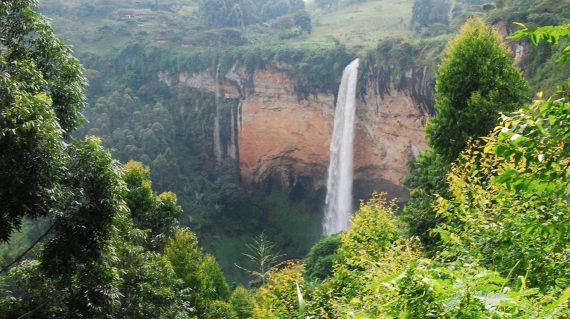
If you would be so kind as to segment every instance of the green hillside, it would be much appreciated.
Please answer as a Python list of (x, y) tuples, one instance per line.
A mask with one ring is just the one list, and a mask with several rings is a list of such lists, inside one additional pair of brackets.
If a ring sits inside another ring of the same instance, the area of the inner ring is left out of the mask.
[(325, 42), (335, 39), (349, 46), (371, 47), (376, 46), (379, 40), (390, 37), (412, 38), (414, 35), (410, 27), (410, 23), (413, 1), (411, 0), (399, 1), (381, 0), (383, 1), (371, 1), (353, 4), (345, 7), (341, 7), (327, 11), (316, 9), (310, 11), (313, 24), (313, 32), (305, 39), (299, 41), (304, 42)]
[[(208, 46), (198, 38), (211, 36), (224, 30), (205, 30), (197, 11), (197, 5), (191, 1), (161, 1), (159, 6), (154, 7), (152, 0), (148, 2), (121, 0), (112, 2), (98, 1), (80, 2), (41, 1), (42, 12), (52, 19), (55, 28), (64, 38), (76, 44), (78, 50), (99, 54), (123, 47), (128, 41), (143, 41), (154, 42), (167, 47)], [(305, 35), (285, 30), (291, 17), (286, 15), (266, 22), (261, 26), (253, 25), (234, 29), (251, 44), (261, 44), (265, 45), (280, 44), (290, 46), (315, 45), (332, 45), (336, 40), (349, 46), (374, 47), (381, 38), (396, 37), (410, 38), (414, 36), (410, 23), (413, 0), (397, 1), (383, 0), (337, 6), (325, 9), (309, 4), (306, 9), (312, 21), (312, 33)], [(119, 15), (119, 10), (126, 8), (144, 9), (152, 8), (153, 16), (149, 18), (122, 20)], [(192, 39), (197, 39), (195, 44), (191, 44)]]

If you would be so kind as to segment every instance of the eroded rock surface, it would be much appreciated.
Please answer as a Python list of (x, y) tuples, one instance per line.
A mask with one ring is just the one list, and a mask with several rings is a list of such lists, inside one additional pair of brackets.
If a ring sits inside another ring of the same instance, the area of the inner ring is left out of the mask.
[[(315, 94), (300, 100), (286, 71), (269, 67), (258, 71), (248, 77), (242, 69), (235, 68), (225, 75), (221, 85), (210, 73), (190, 74), (182, 72), (175, 76), (160, 75), (161, 80), (169, 84), (195, 88), (216, 93), (221, 89), (225, 98), (241, 99), (236, 121), (238, 136), (236, 145), (242, 182), (245, 187), (252, 189), (277, 187), (291, 193), (303, 180), (303, 187), (317, 191), (326, 187), (327, 172), (329, 157), (329, 145), (333, 128), (335, 97), (330, 93)], [(409, 87), (397, 87), (393, 79), (388, 83), (381, 83), (382, 90), (368, 86), (365, 96), (358, 99), (355, 141), (355, 192), (357, 198), (366, 198), (373, 190), (386, 191), (402, 200), (406, 200), (408, 194), (402, 187), (403, 178), (408, 174), (407, 162), (427, 147), (422, 130), (427, 119), (426, 108), (417, 101), (418, 83), (413, 83), (408, 79)], [(419, 89), (431, 92), (433, 83), (423, 80), (428, 87)], [(406, 80), (401, 78), (396, 81), (401, 84)]]

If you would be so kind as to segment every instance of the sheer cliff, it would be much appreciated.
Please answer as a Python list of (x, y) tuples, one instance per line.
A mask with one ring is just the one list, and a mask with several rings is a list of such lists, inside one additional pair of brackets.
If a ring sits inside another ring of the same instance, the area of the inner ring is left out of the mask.
[[(291, 67), (287, 65), (269, 65), (248, 73), (244, 67), (236, 65), (224, 74), (211, 70), (194, 73), (182, 70), (176, 73), (159, 72), (159, 79), (170, 86), (187, 87), (211, 92), (221, 99), (237, 101), (237, 106), (224, 112), (225, 119), (214, 118), (214, 153), (219, 153), (218, 159), (227, 158), (233, 159), (238, 167), (243, 185), (250, 190), (268, 192), (275, 188), (293, 194), (308, 192), (322, 192), (325, 186), (334, 113), (335, 92), (316, 92), (300, 98), (291, 75)], [(370, 61), (365, 63), (360, 82), (360, 93), (358, 98), (355, 143), (355, 197), (366, 198), (373, 191), (385, 191), (403, 201), (408, 197), (401, 184), (408, 171), (406, 163), (426, 147), (422, 128), (433, 109), (432, 103), (433, 77), (430, 65), (414, 66), (398, 74), (392, 66), (379, 66)], [(225, 127), (215, 124), (225, 122)]]

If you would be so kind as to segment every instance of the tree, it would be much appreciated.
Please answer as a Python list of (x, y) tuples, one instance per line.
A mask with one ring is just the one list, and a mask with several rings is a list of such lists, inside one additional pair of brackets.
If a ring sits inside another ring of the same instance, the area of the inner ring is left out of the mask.
[(437, 229), (445, 243), (444, 256), (472, 260), (477, 259), (484, 265), (493, 268), (505, 276), (524, 276), (529, 285), (547, 290), (569, 286), (570, 280), (566, 274), (570, 266), (570, 245), (567, 239), (570, 232), (570, 207), (567, 201), (568, 187), (570, 179), (570, 104), (563, 99), (555, 101), (538, 101), (508, 116), (504, 116), (501, 123), (491, 135), (467, 148), (448, 176), (452, 196), (447, 199), (440, 199), (436, 207), (438, 213), (445, 221)]
[(197, 238), (193, 233), (185, 229), (180, 229), (166, 246), (164, 252), (164, 258), (170, 264), (177, 276), (182, 282), (180, 289), (189, 291), (187, 299), (190, 304), (194, 309), (199, 318), (209, 318), (210, 312), (218, 308), (223, 307), (218, 303), (223, 302), (229, 297), (229, 287), (219, 266), (211, 255), (204, 254), (198, 246)]
[[(445, 240), (447, 254), (459, 258), (476, 258), (505, 274), (523, 276), (530, 284), (545, 290), (567, 287), (569, 279), (564, 274), (570, 267), (569, 243), (566, 239), (570, 233), (570, 208), (568, 200), (570, 177), (570, 91), (562, 89), (547, 101), (539, 100), (509, 115), (503, 115), (499, 126), (484, 140), (472, 144), (462, 154), (459, 161), (448, 176), (452, 197), (446, 200), (440, 199), (437, 207), (438, 213), (447, 221), (436, 230)], [(557, 42), (559, 37), (570, 37), (570, 25), (525, 29), (515, 33), (512, 38), (530, 36), (536, 45), (541, 38), (553, 44)], [(568, 44), (559, 61), (566, 61), (570, 54)]]
[(410, 234), (418, 236), (421, 241), (427, 250), (432, 250), (439, 239), (430, 232), (440, 221), (438, 216), (433, 213), (433, 206), (435, 201), (434, 194), (444, 197), (448, 197), (449, 192), (445, 177), (451, 166), (443, 157), (432, 149), (426, 151), (421, 153), (417, 159), (409, 163), (410, 173), (404, 180), (404, 185), (411, 189), (410, 198), (408, 202), (404, 208), (402, 218), (407, 222)]
[(498, 124), (499, 113), (513, 111), (525, 102), (527, 85), (520, 70), (515, 66), (506, 46), (502, 43), (497, 31), (493, 27), (488, 25), (480, 18), (472, 18), (466, 22), (458, 34), (448, 45), (445, 52), (445, 56), (438, 70), (435, 100), (437, 115), (427, 124), (426, 133), (430, 146), (449, 162), (454, 161), (463, 149), (470, 138), (476, 138), (485, 135)]
[(63, 177), (66, 155), (64, 151), (64, 137), (70, 134), (82, 121), (81, 111), (85, 105), (84, 88), (85, 81), (82, 75), (79, 63), (72, 55), (70, 50), (61, 40), (56, 38), (51, 28), (34, 9), (36, 1), (30, 0), (18, 0), (14, 1), (1, 1), (0, 6), (0, 226), (0, 240), (4, 241), (8, 240), (12, 231), (20, 228), (23, 217), (49, 216), (59, 199), (58, 189)]
[(54, 235), (47, 243), (43, 252), (43, 264), (48, 273), (55, 274), (71, 275), (77, 266), (88, 264), (101, 258), (101, 250), (109, 236), (112, 219), (122, 211), (126, 211), (127, 207), (121, 195), (124, 187), (121, 178), (121, 171), (118, 162), (113, 159), (110, 152), (102, 149), (99, 139), (91, 137), (83, 141), (74, 142), (68, 149), (71, 160), (67, 167), (67, 174), (64, 185), (61, 206), (53, 207), (59, 211), (53, 218), (53, 231)]
[[(36, 317), (61, 317), (164, 318), (189, 317), (197, 312), (201, 318), (218, 318), (217, 314), (228, 313), (229, 305), (222, 300), (228, 297), (229, 289), (220, 268), (213, 257), (202, 253), (193, 234), (186, 240), (179, 241), (178, 246), (172, 244), (171, 229), (176, 227), (169, 219), (172, 212), (179, 211), (175, 196), (169, 192), (156, 196), (150, 189), (149, 170), (140, 163), (130, 162), (124, 175), (115, 164), (105, 168), (106, 161), (112, 161), (109, 152), (89, 150), (98, 146), (96, 139), (91, 138), (86, 142), (78, 142), (69, 147), (79, 154), (78, 166), (68, 173), (78, 187), (75, 192), (68, 192), (69, 199), (76, 207), (55, 219), (53, 235), (42, 252), (43, 261), (25, 261), (9, 270), (6, 277), (0, 277), (0, 312), (14, 318), (26, 314)], [(154, 251), (163, 248), (157, 244), (170, 240), (165, 257)], [(150, 228), (138, 229), (135, 224)], [(103, 222), (108, 227), (98, 228)], [(162, 224), (162, 216), (167, 223)]]
[(415, 161), (410, 164), (411, 172), (405, 183), (411, 190), (410, 200), (404, 209), (403, 217), (410, 225), (410, 233), (418, 236), (430, 251), (439, 239), (431, 236), (431, 230), (440, 223), (433, 209), (436, 195), (447, 197), (448, 187), (445, 178), (452, 162), (456, 160), (459, 154), (466, 146), (469, 139), (484, 136), (497, 125), (500, 112), (510, 112), (524, 103), (527, 86), (519, 69), (515, 67), (506, 47), (493, 27), (486, 25), (481, 18), (472, 18), (466, 22), (458, 34), (447, 46), (444, 58), (438, 70), (435, 99), (437, 114), (427, 125), (426, 132), (430, 148)]
[(118, 275), (114, 284), (118, 296), (110, 316), (114, 318), (175, 318), (179, 317), (186, 318), (191, 317), (191, 308), (188, 304), (188, 292), (179, 288), (177, 284), (179, 279), (168, 261), (156, 252), (150, 251), (142, 245), (137, 244), (137, 242), (145, 243), (146, 232), (136, 229), (129, 215), (125, 214), (115, 221), (116, 231), (110, 243), (111, 248), (106, 256), (107, 262)]
[(148, 240), (146, 247), (152, 250), (160, 251), (166, 243), (175, 233), (179, 224), (178, 219), (182, 211), (177, 202), (177, 198), (175, 194), (170, 192), (165, 192), (157, 195), (152, 191), (150, 177), (151, 174), (150, 169), (139, 162), (133, 161), (129, 161), (124, 167), (124, 179), (127, 185), (127, 190), (124, 197), (131, 212), (132, 218), (136, 227), (143, 230), (149, 231)]
[(39, 239), (50, 238), (42, 252), (42, 269), (47, 275), (60, 277), (62, 284), (69, 283), (72, 276), (84, 276), (80, 291), (74, 298), (81, 314), (89, 314), (91, 310), (86, 306), (101, 307), (108, 301), (101, 288), (109, 277), (99, 276), (100, 281), (95, 283), (100, 265), (101, 253), (109, 236), (109, 227), (114, 216), (125, 208), (124, 203), (120, 197), (122, 187), (119, 166), (94, 138), (72, 142), (66, 139), (82, 121), (81, 110), (85, 105), (84, 88), (85, 82), (78, 62), (61, 40), (56, 38), (51, 28), (35, 10), (36, 1), (20, 0), (0, 3), (0, 148), (0, 240), (7, 241), (12, 231), (19, 228), (24, 217), (51, 217), (52, 225)]
[(274, 252), (275, 245), (267, 239), (264, 233), (262, 233), (254, 239), (252, 244), (248, 244), (247, 247), (250, 253), (244, 253), (243, 255), (249, 258), (253, 268), (246, 268), (239, 265), (235, 266), (245, 271), (257, 280), (259, 280), (261, 284), (265, 284), (267, 277), (271, 272), (272, 268), (279, 265), (279, 260), (283, 255)]
[[(228, 317), (230, 306), (221, 300), (209, 303), (211, 298), (226, 299), (230, 290), (214, 257), (205, 255), (196, 247), (189, 246), (198, 252), (198, 268), (192, 268), (199, 284), (191, 296), (186, 288), (178, 284), (193, 275), (176, 271), (184, 268), (181, 264), (172, 265), (168, 259), (149, 249), (160, 250), (177, 228), (177, 218), (181, 212), (174, 193), (153, 194), (149, 179), (150, 171), (140, 163), (130, 163), (124, 170), (95, 136), (75, 141), (70, 134), (83, 121), (80, 112), (84, 105), (84, 82), (79, 65), (63, 42), (55, 38), (51, 29), (35, 9), (36, 0), (0, 1), (0, 240), (7, 241), (13, 231), (19, 228), (24, 217), (46, 216), (51, 226), (30, 249), (45, 239), (36, 260), (22, 262), (23, 254), (14, 262), (1, 270), (7, 276), (0, 276), (0, 313), (10, 318), (162, 318), (189, 317), (191, 297), (206, 299), (213, 312), (202, 311), (209, 318)], [(164, 107), (157, 105), (147, 107), (151, 113), (149, 117), (161, 117)], [(134, 138), (128, 130), (122, 130), (117, 136), (126, 143), (132, 143)], [(163, 125), (155, 124), (148, 130), (157, 135), (166, 135)]]
[(157, 253), (148, 250), (137, 242), (145, 243), (146, 232), (136, 229), (127, 211), (123, 211), (113, 219), (113, 226), (102, 254), (99, 259), (74, 268), (72, 273), (66, 276), (48, 276), (38, 260), (27, 260), (9, 270), (6, 277), (0, 277), (0, 313), (7, 318), (16, 318), (24, 315), (33, 318), (172, 318), (180, 317), (188, 319), (190, 310), (187, 291), (178, 287), (178, 279), (169, 263)]

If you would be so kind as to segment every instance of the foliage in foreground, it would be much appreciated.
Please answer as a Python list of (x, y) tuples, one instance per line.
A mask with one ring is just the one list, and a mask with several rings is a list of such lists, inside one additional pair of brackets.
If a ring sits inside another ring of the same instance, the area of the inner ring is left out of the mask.
[[(101, 250), (95, 252), (84, 249), (84, 253), (97, 254), (86, 262), (68, 258), (62, 261), (58, 256), (64, 256), (74, 247), (72, 238), (66, 241), (68, 248), (61, 243), (55, 251), (51, 240), (43, 249), (44, 264), (48, 253), (51, 257), (49, 265), (56, 262), (58, 272), (46, 271), (40, 260), (28, 260), (10, 269), (5, 277), (0, 277), (0, 312), (8, 317), (17, 317), (26, 313), (35, 318), (61, 317), (66, 318), (88, 317), (111, 318), (217, 318), (234, 316), (229, 301), (229, 289), (224, 276), (214, 258), (202, 252), (195, 236), (189, 230), (177, 228), (176, 217), (181, 211), (172, 193), (156, 194), (151, 191), (148, 176), (148, 168), (137, 162), (129, 162), (119, 183), (128, 187), (117, 193), (127, 208), (114, 215), (108, 229), (108, 239), (100, 244)], [(162, 231), (156, 236), (156, 227), (170, 229), (174, 232)], [(160, 219), (160, 225), (150, 223)], [(60, 266), (65, 260), (65, 267)]]
[(481, 261), (486, 266), (493, 267), (503, 275), (526, 276), (529, 283), (546, 291), (570, 285), (570, 248), (568, 242), (570, 231), (570, 207), (567, 201), (567, 186), (570, 182), (570, 103), (559, 101), (539, 101), (534, 104), (509, 116), (503, 116), (502, 123), (482, 144), (475, 143), (466, 150), (448, 177), (452, 195), (449, 200), (441, 199), (436, 209), (445, 221), (438, 230), (445, 243), (444, 251), (447, 256), (462, 257)]
[[(0, 1), (0, 241), (8, 241), (12, 233), (20, 228), (24, 218), (46, 217), (49, 228), (31, 248), (37, 247), (37, 256), (22, 256), (0, 271), (0, 315), (4, 318), (211, 318), (231, 317), (233, 311), (228, 303), (229, 289), (217, 262), (198, 248), (196, 240), (186, 240), (177, 234), (192, 234), (186, 230), (179, 230), (177, 220), (181, 213), (175, 194), (169, 193), (155, 194), (151, 187), (149, 169), (140, 163), (130, 162), (123, 168), (102, 145), (96, 136), (74, 141), (70, 135), (82, 121), (81, 110), (85, 104), (84, 87), (85, 83), (79, 64), (63, 41), (55, 37), (51, 28), (35, 9), (37, 2), (32, 0)], [(178, 256), (192, 256), (192, 264), (185, 260), (181, 267)]]
[(304, 279), (305, 267), (301, 264), (291, 264), (283, 269), (272, 272), (267, 283), (256, 292), (255, 304), (252, 309), (253, 318), (374, 318), (541, 318), (565, 318), (569, 313), (565, 305), (570, 295), (570, 288), (563, 291), (559, 288), (543, 293), (533, 285), (530, 276), (504, 276), (490, 268), (486, 268), (475, 262), (456, 261), (450, 262), (422, 258), (415, 240), (401, 237), (391, 209), (382, 197), (376, 197), (366, 204), (356, 213), (353, 226), (342, 235), (331, 277), (316, 283)]
[(4, 242), (10, 239), (11, 233), (19, 229), (24, 217), (55, 216), (54, 212), (60, 210), (57, 203), (64, 200), (62, 188), (73, 188), (65, 180), (66, 167), (72, 159), (65, 149), (63, 136), (71, 133), (81, 122), (82, 118), (80, 112), (85, 105), (84, 90), (84, 79), (78, 62), (61, 40), (56, 38), (51, 28), (32, 9), (33, 1), (1, 1), (0, 6), (0, 204), (0, 240)]
[[(522, 23), (516, 23), (518, 24), (524, 27), (524, 28), (512, 34), (509, 38), (512, 39), (520, 39), (525, 37), (529, 37), (534, 45), (538, 45), (541, 39), (550, 44), (558, 44), (561, 37), (562, 38), (570, 38), (570, 24), (566, 24), (558, 26), (547, 26), (531, 28), (527, 28)], [(566, 44), (561, 55), (558, 59), (559, 62), (566, 62), (570, 57), (570, 44)]]
[[(298, 318), (290, 307), (267, 307), (266, 301), (274, 297), (276, 292), (290, 304), (295, 302), (293, 282), (305, 287), (306, 315), (315, 318), (568, 318), (570, 294), (570, 242), (570, 203), (569, 199), (570, 171), (570, 97), (567, 91), (560, 91), (556, 99), (535, 102), (511, 114), (500, 117), (500, 125), (488, 136), (469, 144), (444, 180), (449, 184), (448, 198), (440, 197), (436, 206), (439, 222), (435, 230), (441, 238), (441, 250), (431, 259), (422, 258), (414, 239), (402, 239), (392, 215), (393, 208), (377, 196), (357, 212), (352, 227), (341, 236), (341, 245), (333, 255), (335, 259), (332, 274), (320, 283), (302, 282), (303, 267), (299, 266), (278, 272), (271, 277), (288, 279), (273, 282), (262, 288), (258, 304), (265, 312), (255, 314), (254, 318)], [(442, 188), (441, 184), (428, 177), (433, 173), (441, 174), (442, 165), (433, 154), (427, 153), (415, 165), (422, 175), (412, 177), (412, 182), (429, 185), (431, 189)], [(431, 205), (425, 205), (424, 209), (431, 211)]]

